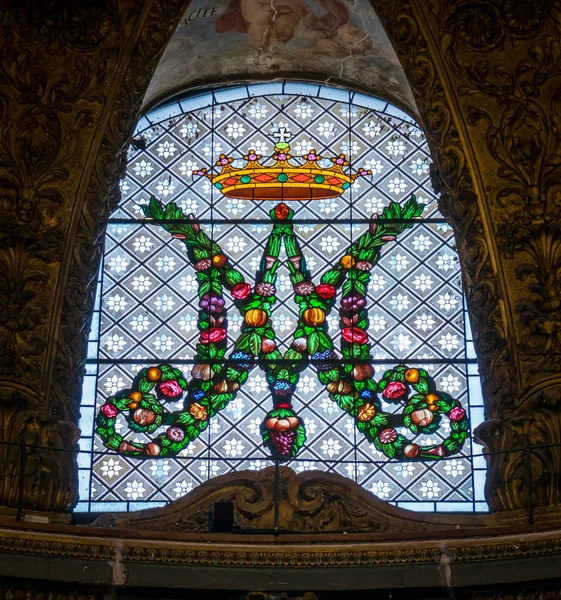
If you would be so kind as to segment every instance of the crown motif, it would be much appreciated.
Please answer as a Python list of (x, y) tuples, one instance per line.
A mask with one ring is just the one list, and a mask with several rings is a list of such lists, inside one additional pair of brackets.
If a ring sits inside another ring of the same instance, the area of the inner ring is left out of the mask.
[(222, 194), (231, 198), (251, 200), (317, 200), (338, 197), (359, 177), (371, 174), (369, 170), (359, 169), (357, 173), (347, 173), (342, 168), (350, 165), (343, 154), (330, 159), (334, 164), (328, 168), (323, 168), (318, 162), (323, 158), (312, 149), (302, 157), (306, 162), (302, 165), (291, 164), (290, 146), (285, 140), (286, 132), (282, 128), (278, 136), (281, 140), (275, 145), (273, 158), (276, 162), (269, 167), (258, 162), (263, 158), (252, 149), (244, 157), (248, 164), (240, 168), (232, 167), (233, 158), (222, 154), (215, 164), (221, 167), (220, 173), (213, 175), (205, 169), (196, 170), (192, 174), (206, 176)]

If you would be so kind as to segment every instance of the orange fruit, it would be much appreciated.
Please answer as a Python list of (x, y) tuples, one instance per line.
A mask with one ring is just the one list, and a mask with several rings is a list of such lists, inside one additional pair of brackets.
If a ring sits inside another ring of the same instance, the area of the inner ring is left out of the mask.
[(147, 374), (147, 378), (152, 381), (156, 381), (160, 379), (161, 377), (161, 372), (160, 368), (152, 367), (148, 369)]
[(139, 403), (142, 398), (142, 394), (138, 391), (133, 391), (135, 392), (131, 392), (128, 396), (134, 403)]
[(262, 327), (266, 323), (268, 318), (267, 314), (264, 310), (260, 309), (251, 309), (247, 311), (245, 316), (245, 320), (248, 325), (254, 327)]
[(212, 264), (217, 267), (222, 267), (226, 264), (227, 260), (226, 256), (222, 254), (217, 254), (212, 257)]
[(325, 313), (322, 309), (318, 308), (309, 308), (304, 311), (302, 317), (305, 324), (309, 326), (315, 326), (319, 325), (323, 323), (325, 319)]
[(342, 257), (340, 261), (341, 266), (346, 269), (350, 269), (355, 263), (355, 258), (350, 255), (347, 254)]
[(427, 394), (425, 398), (426, 401), (428, 405), (433, 405), (440, 399), (434, 394)]
[(405, 379), (410, 383), (416, 383), (419, 381), (420, 375), (418, 369), (408, 369), (405, 373)]

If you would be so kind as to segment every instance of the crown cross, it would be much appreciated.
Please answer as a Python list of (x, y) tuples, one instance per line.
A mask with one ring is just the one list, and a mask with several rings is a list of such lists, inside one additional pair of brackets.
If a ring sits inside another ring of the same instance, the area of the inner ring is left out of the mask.
[(285, 143), (289, 141), (292, 137), (292, 133), (283, 126), (278, 129), (273, 135), (280, 143)]

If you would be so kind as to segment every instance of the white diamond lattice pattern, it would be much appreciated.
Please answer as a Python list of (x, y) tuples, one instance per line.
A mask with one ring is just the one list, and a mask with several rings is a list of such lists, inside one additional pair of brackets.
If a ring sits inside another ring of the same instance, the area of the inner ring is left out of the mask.
[[(403, 202), (413, 194), (426, 205), (422, 220), (385, 249), (373, 272), (368, 294), (370, 325), (378, 378), (390, 365), (420, 359), (441, 388), (460, 400), (469, 409), (473, 427), (482, 419), (481, 394), (464, 305), (459, 266), (452, 229), (442, 220), (429, 178), (430, 157), (423, 131), (405, 114), (376, 100), (376, 107), (354, 103), (350, 93), (335, 100), (299, 93), (254, 95), (250, 88), (240, 88), (239, 99), (219, 103), (210, 95), (208, 105), (187, 100), (149, 115), (140, 122), (138, 134), (145, 142), (145, 149), (131, 149), (126, 177), (121, 181), (122, 205), (113, 213), (107, 233), (82, 404), (82, 432), (80, 467), (80, 510), (130, 510), (159, 505), (179, 498), (209, 478), (235, 470), (262, 469), (273, 464), (260, 440), (259, 426), (271, 403), (263, 371), (255, 368), (235, 400), (211, 422), (207, 431), (175, 459), (136, 460), (108, 453), (93, 432), (95, 413), (110, 395), (129, 384), (142, 366), (168, 361), (189, 373), (198, 338), (196, 278), (180, 244), (161, 228), (143, 223), (141, 207), (153, 194), (164, 202), (175, 201), (186, 213), (193, 213), (251, 282), (263, 252), (272, 204), (224, 198), (205, 178), (192, 178), (192, 170), (213, 165), (220, 153), (242, 158), (251, 147), (264, 156), (271, 156), (277, 131), (289, 131), (292, 156), (300, 156), (314, 147), (324, 158), (346, 153), (353, 169), (364, 167), (372, 171), (371, 178), (361, 178), (337, 199), (294, 203), (296, 229), (315, 282), (367, 226), (366, 220), (393, 200)], [(455, 458), (429, 463), (401, 463), (389, 460), (358, 434), (352, 421), (330, 400), (311, 368), (302, 374), (293, 407), (305, 421), (308, 438), (297, 459), (288, 464), (298, 472), (319, 468), (349, 477), (379, 497), (397, 505), (420, 510), (486, 510), (482, 494), (483, 464), (469, 443)], [(274, 324), (283, 351), (289, 345), (298, 315), (287, 270), (279, 274)], [(228, 313), (231, 343), (240, 332), (241, 318), (232, 304)], [(332, 337), (338, 341), (338, 316), (334, 314), (329, 324)], [(419, 437), (422, 444), (437, 443), (438, 433)], [(136, 441), (148, 441), (139, 434)]]

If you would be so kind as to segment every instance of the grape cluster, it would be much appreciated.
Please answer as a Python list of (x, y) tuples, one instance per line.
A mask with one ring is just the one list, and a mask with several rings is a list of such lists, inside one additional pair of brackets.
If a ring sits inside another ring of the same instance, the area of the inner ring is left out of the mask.
[(276, 380), (273, 385), (273, 390), (276, 395), (281, 396), (286, 396), (291, 395), (293, 390), (293, 386), (289, 382), (281, 380)]
[(295, 441), (296, 433), (295, 429), (288, 429), (282, 431), (272, 430), (270, 434), (271, 440), (276, 452), (281, 456), (289, 456), (294, 442)]
[(357, 295), (352, 295), (342, 299), (341, 303), (342, 307), (342, 311), (346, 314), (352, 314), (356, 313), (366, 305), (364, 297)]
[(333, 361), (337, 359), (337, 355), (334, 350), (330, 349), (325, 349), (327, 350), (315, 352), (310, 358), (316, 363), (315, 365), (318, 370), (323, 371), (329, 370), (333, 369), (336, 365), (328, 362), (326, 363), (318, 362), (324, 360)]
[(231, 360), (236, 363), (236, 368), (245, 370), (249, 370), (251, 366), (251, 361), (252, 357), (248, 354), (242, 351), (238, 350), (231, 354)]
[(207, 310), (211, 313), (218, 313), (222, 312), (224, 305), (224, 300), (216, 295), (207, 293), (200, 299), (199, 305), (203, 310)]

